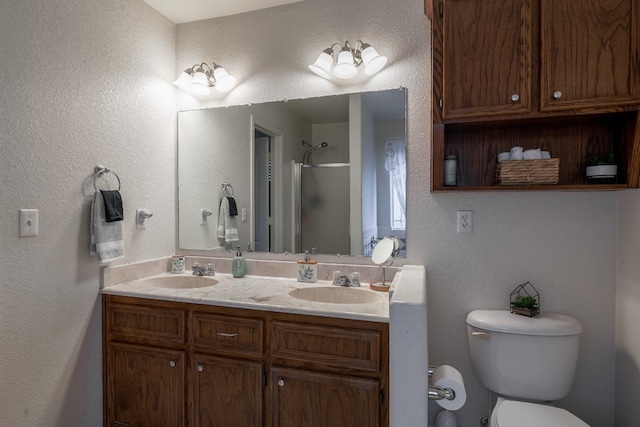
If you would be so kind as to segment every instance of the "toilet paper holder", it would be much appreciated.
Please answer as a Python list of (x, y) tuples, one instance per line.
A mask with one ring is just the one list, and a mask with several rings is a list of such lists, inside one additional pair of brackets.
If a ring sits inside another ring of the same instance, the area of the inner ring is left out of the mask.
[[(441, 399), (451, 400), (455, 399), (455, 392), (450, 388), (444, 388), (436, 387), (429, 385), (428, 396), (429, 400), (443, 400)], [(437, 368), (436, 366), (429, 366), (428, 373), (430, 379), (433, 373)]]

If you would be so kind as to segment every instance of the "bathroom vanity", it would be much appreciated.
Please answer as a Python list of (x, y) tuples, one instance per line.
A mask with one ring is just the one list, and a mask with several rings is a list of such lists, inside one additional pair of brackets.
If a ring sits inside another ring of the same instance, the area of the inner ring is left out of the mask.
[[(219, 275), (212, 279), (213, 286), (189, 288), (156, 287), (144, 280), (136, 280), (103, 289), (104, 389), (104, 425), (109, 426), (135, 425), (170, 426), (293, 426), (333, 426), (356, 427), (389, 426), (389, 348), (388, 296), (365, 289), (332, 287), (329, 283), (302, 284), (292, 280), (261, 278), (235, 279)], [(336, 302), (327, 304), (329, 293)], [(192, 277), (179, 276), (184, 282)]]

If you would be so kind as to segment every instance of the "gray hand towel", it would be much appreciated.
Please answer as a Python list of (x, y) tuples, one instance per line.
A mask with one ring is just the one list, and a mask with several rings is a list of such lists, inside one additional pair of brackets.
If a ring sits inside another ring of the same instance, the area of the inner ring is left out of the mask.
[(236, 218), (229, 215), (229, 198), (225, 197), (222, 197), (220, 202), (218, 222), (217, 237), (226, 241), (224, 242), (235, 242), (239, 241), (239, 235)]
[(91, 239), (90, 254), (97, 256), (101, 263), (107, 263), (118, 260), (124, 259), (124, 247), (122, 227), (123, 221), (107, 222), (106, 217), (104, 201), (101, 193), (97, 191), (94, 195), (91, 207), (91, 218), (90, 222), (91, 230)]

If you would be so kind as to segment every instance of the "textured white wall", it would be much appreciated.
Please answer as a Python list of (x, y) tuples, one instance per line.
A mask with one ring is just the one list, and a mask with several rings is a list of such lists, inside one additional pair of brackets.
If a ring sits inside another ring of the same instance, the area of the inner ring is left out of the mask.
[[(427, 265), (428, 277), (430, 363), (450, 364), (458, 368), (465, 377), (469, 397), (464, 408), (457, 413), (460, 425), (477, 425), (479, 418), (488, 412), (488, 396), (472, 374), (466, 341), (465, 318), (470, 309), (507, 308), (510, 290), (523, 282), (532, 281), (542, 295), (542, 310), (568, 313), (578, 318), (585, 328), (577, 380), (571, 394), (561, 404), (595, 426), (612, 425), (614, 404), (614, 323), (616, 251), (617, 195), (611, 192), (574, 193), (522, 192), (433, 194), (429, 193), (430, 89), (430, 23), (423, 15), (423, 0), (307, 0), (295, 4), (223, 18), (177, 25), (177, 72), (197, 62), (216, 60), (238, 77), (239, 85), (225, 97), (215, 95), (201, 103), (186, 95), (179, 95), (179, 108), (241, 104), (393, 88), (403, 86), (408, 88), (408, 239), (407, 262)], [(322, 49), (333, 43), (358, 39), (372, 43), (379, 51), (389, 56), (389, 64), (383, 71), (369, 79), (357, 79), (353, 82), (334, 82), (321, 79), (308, 70), (307, 64), (312, 63)], [(456, 209), (471, 209), (474, 213), (474, 234), (458, 235), (455, 231)], [(430, 415), (431, 419), (439, 409), (434, 403)]]
[(618, 260), (616, 303), (616, 386), (615, 425), (619, 427), (631, 426), (637, 424), (640, 417), (640, 408), (637, 403), (640, 395), (640, 265), (638, 261), (640, 257), (640, 192), (636, 190), (619, 193)]
[[(0, 2), (0, 180), (0, 425), (13, 427), (54, 426), (98, 426), (102, 424), (101, 309), (99, 295), (99, 263), (89, 255), (89, 203), (93, 191), (91, 175), (97, 163), (114, 169), (121, 178), (125, 212), (124, 234), (126, 257), (125, 263), (172, 254), (175, 247), (175, 92), (170, 82), (175, 76), (175, 26), (141, 0), (27, 0)], [(39, 208), (40, 220), (39, 237), (18, 238), (18, 209)], [(135, 230), (134, 209), (148, 208), (155, 212), (145, 231)]]

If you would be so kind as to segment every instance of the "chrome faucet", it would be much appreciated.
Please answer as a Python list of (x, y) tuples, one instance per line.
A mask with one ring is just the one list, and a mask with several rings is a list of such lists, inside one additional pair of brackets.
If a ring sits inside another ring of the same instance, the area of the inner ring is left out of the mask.
[(350, 277), (346, 275), (339, 271), (335, 271), (333, 274), (333, 285), (347, 287), (360, 287), (360, 275), (356, 272), (352, 273)]
[(193, 263), (192, 268), (192, 275), (203, 276), (211, 276), (215, 275), (214, 268), (213, 264), (209, 263), (206, 267), (202, 266), (197, 263)]

